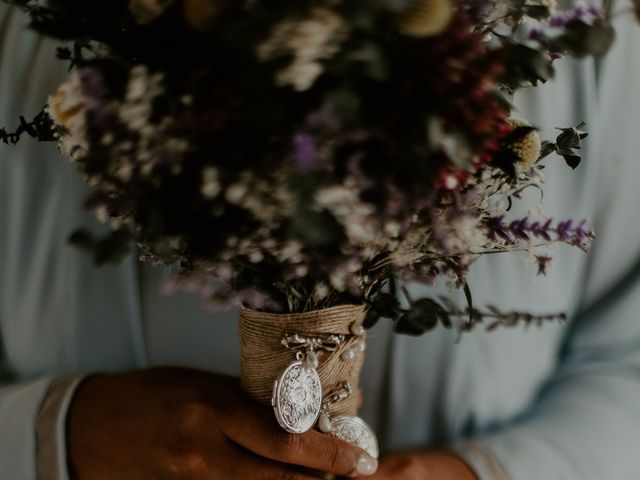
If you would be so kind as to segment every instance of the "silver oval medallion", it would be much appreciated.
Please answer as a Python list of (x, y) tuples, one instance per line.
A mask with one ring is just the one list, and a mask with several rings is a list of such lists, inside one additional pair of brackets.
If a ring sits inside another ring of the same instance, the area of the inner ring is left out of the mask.
[(275, 382), (272, 400), (275, 415), (281, 427), (290, 433), (303, 433), (311, 429), (315, 424), (321, 412), (322, 394), (321, 382), (316, 369), (306, 367), (303, 361), (296, 361), (289, 365)]
[(379, 454), (379, 449), (376, 436), (370, 427), (359, 417), (345, 415), (336, 417), (331, 419), (333, 426), (330, 435), (334, 436), (357, 446), (364, 450), (374, 458), (378, 458)]

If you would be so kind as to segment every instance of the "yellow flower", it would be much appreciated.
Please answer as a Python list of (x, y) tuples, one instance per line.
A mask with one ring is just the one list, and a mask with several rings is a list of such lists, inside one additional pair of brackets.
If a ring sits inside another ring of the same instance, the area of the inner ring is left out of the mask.
[(453, 17), (455, 4), (453, 0), (418, 0), (408, 13), (404, 15), (400, 18), (399, 25), (400, 31), (404, 34), (416, 37), (430, 37), (438, 35), (444, 31), (449, 25)]
[(129, 9), (131, 13), (138, 22), (143, 25), (150, 24), (164, 13), (174, 2), (174, 0), (129, 0)]
[[(520, 172), (528, 170), (536, 163), (540, 156), (541, 150), (541, 139), (539, 134), (535, 129), (528, 133), (516, 141), (507, 146), (517, 157), (516, 168)], [(531, 127), (531, 124), (526, 120), (514, 118), (507, 118), (507, 123), (513, 127)]]
[(84, 115), (84, 109), (85, 105), (82, 97), (77, 94), (74, 87), (70, 82), (60, 87), (54, 96), (50, 97), (47, 111), (52, 120), (57, 124), (68, 129), (75, 122), (79, 115)]

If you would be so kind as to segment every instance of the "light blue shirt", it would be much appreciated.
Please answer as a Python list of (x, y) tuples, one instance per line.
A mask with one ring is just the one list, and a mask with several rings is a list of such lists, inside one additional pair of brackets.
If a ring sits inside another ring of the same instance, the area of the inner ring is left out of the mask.
[[(417, 339), (392, 335), (389, 323), (383, 320), (370, 334), (362, 385), (365, 401), (362, 415), (375, 427), (386, 450), (449, 444), (467, 458), (483, 480), (497, 477), (500, 468), (513, 480), (631, 480), (640, 476), (640, 283), (630, 279), (613, 295), (607, 295), (640, 259), (640, 165), (638, 157), (640, 150), (640, 30), (629, 16), (618, 18), (619, 36), (613, 52), (603, 61), (563, 62), (555, 82), (518, 97), (519, 114), (543, 128), (543, 137), (555, 139), (554, 127), (572, 126), (586, 119), (591, 135), (585, 146), (585, 162), (573, 173), (557, 157), (547, 160), (544, 212), (555, 218), (590, 218), (599, 236), (589, 257), (569, 247), (555, 250), (556, 265), (545, 278), (535, 279), (535, 268), (514, 255), (480, 259), (469, 278), (476, 304), (536, 312), (570, 312), (570, 323), (465, 334), (458, 344), (454, 333), (440, 329)], [(129, 258), (119, 265), (95, 269), (90, 258), (66, 244), (69, 233), (80, 226), (100, 230), (91, 217), (79, 209), (85, 188), (72, 163), (60, 157), (54, 146), (27, 140), (16, 146), (0, 146), (0, 334), (2, 338), (2, 371), (7, 377), (0, 391), (0, 479), (27, 480), (35, 478), (35, 419), (53, 378), (66, 374), (132, 369), (161, 364), (186, 365), (237, 375), (239, 364), (235, 312), (215, 315), (200, 308), (198, 300), (188, 296), (160, 297), (157, 292), (163, 273)], [(34, 116), (64, 77), (64, 65), (54, 59), (55, 46), (24, 30), (26, 19), (2, 3), (0, 7), (0, 125), (15, 126), (18, 115)], [(414, 295), (433, 293), (425, 287), (411, 285)], [(537, 192), (532, 192), (522, 204), (535, 205)], [(513, 215), (526, 213), (525, 207), (517, 207)]]

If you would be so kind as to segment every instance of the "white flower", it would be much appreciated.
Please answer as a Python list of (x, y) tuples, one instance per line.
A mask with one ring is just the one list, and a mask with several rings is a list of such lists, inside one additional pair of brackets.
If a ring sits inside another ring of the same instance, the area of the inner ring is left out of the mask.
[(129, 10), (136, 20), (141, 24), (149, 24), (164, 13), (174, 2), (174, 0), (129, 0)]
[(100, 223), (105, 224), (108, 222), (109, 218), (109, 213), (107, 207), (104, 205), (99, 205), (95, 210), (95, 215), (97, 219)]
[(77, 70), (70, 74), (68, 82), (64, 84), (60, 87), (55, 95), (50, 97), (47, 106), (47, 113), (56, 124), (64, 128), (65, 132), (59, 139), (58, 143), (61, 153), (70, 157), (75, 160), (80, 159), (87, 151), (89, 147), (88, 141), (86, 135), (86, 100), (82, 92), (82, 87), (80, 77)]
[(126, 91), (125, 100), (119, 110), (119, 115), (120, 119), (130, 130), (151, 136), (155, 134), (156, 128), (146, 129), (149, 124), (154, 99), (164, 93), (163, 80), (163, 75), (159, 73), (150, 74), (146, 66), (138, 65), (131, 69)]
[(206, 167), (203, 171), (203, 181), (201, 189), (201, 192), (204, 197), (210, 199), (214, 198), (220, 193), (221, 189), (218, 170), (214, 167)]
[(276, 76), (276, 85), (283, 86), (289, 85), (293, 86), (295, 90), (300, 91), (308, 90), (323, 71), (322, 65), (318, 62), (311, 62), (295, 61), (287, 67), (278, 72)]
[(328, 210), (342, 225), (351, 243), (357, 245), (367, 245), (375, 242), (379, 236), (378, 223), (375, 218), (375, 208), (371, 205), (364, 202), (360, 199), (360, 191), (356, 184), (347, 178), (343, 184), (332, 185), (319, 189), (315, 196), (315, 203), (318, 210)]
[(311, 87), (323, 70), (321, 61), (332, 57), (339, 49), (340, 43), (347, 37), (348, 29), (347, 24), (341, 16), (329, 9), (317, 7), (311, 10), (310, 14), (307, 18), (299, 19), (285, 19), (274, 27), (269, 37), (257, 47), (257, 58), (262, 61), (270, 61), (283, 56), (293, 56), (293, 62), (276, 74), (277, 85), (290, 85), (299, 91), (304, 91)]
[(433, 225), (434, 235), (439, 241), (445, 253), (456, 254), (471, 254), (482, 249), (486, 244), (488, 240), (484, 228), (479, 225), (480, 218), (473, 215), (459, 215), (451, 217), (444, 215), (433, 220)]
[(240, 204), (241, 201), (246, 194), (249, 187), (243, 182), (239, 182), (233, 184), (228, 187), (225, 194), (225, 198), (232, 204)]

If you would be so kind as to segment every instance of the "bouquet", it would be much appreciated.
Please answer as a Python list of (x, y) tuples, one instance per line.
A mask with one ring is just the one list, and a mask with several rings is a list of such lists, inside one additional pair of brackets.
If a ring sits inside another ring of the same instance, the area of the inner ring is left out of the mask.
[[(561, 128), (557, 138), (542, 141), (536, 127), (512, 115), (510, 99), (515, 90), (537, 86), (553, 77), (554, 63), (565, 56), (602, 55), (614, 41), (614, 32), (601, 8), (582, 4), (569, 11), (557, 11), (554, 0), (241, 0), (54, 0), (47, 8), (29, 0), (10, 0), (29, 12), (35, 30), (68, 42), (57, 54), (71, 65), (69, 77), (33, 122), (23, 119), (17, 132), (0, 131), (2, 140), (15, 143), (23, 134), (58, 142), (61, 151), (75, 161), (91, 189), (84, 205), (114, 229), (106, 238), (96, 238), (83, 231), (74, 232), (71, 241), (94, 252), (98, 264), (125, 256), (133, 239), (144, 259), (159, 265), (179, 264), (179, 272), (165, 287), (198, 292), (212, 307), (241, 304), (243, 387), (258, 400), (272, 403), (281, 426), (296, 434), (314, 426), (320, 416), (320, 429), (352, 441), (377, 454), (374, 437), (355, 416), (355, 394), (364, 346), (364, 331), (382, 317), (390, 318), (399, 333), (420, 334), (439, 325), (464, 331), (484, 321), (488, 328), (564, 318), (562, 314), (541, 315), (475, 308), (465, 274), (481, 255), (517, 251), (529, 253), (543, 275), (551, 258), (539, 247), (562, 242), (586, 251), (594, 235), (583, 221), (509, 216), (510, 205), (527, 188), (542, 188), (543, 161), (555, 155), (574, 168), (578, 167), (584, 125)], [(409, 308), (402, 308), (396, 292), (397, 281), (433, 282), (444, 277), (467, 295), (465, 308), (443, 298), (409, 299)]]

